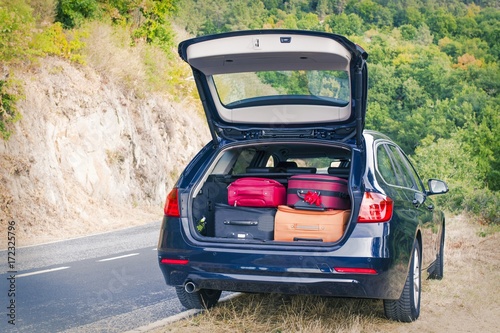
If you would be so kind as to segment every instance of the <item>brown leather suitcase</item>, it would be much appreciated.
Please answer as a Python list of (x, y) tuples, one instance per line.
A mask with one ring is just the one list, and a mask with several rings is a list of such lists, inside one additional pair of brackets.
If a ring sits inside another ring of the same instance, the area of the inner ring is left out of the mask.
[(283, 205), (279, 206), (275, 217), (274, 238), (275, 241), (307, 241), (330, 242), (334, 242), (340, 239), (344, 232), (345, 228), (350, 216), (350, 210), (334, 210), (316, 211), (296, 209)]

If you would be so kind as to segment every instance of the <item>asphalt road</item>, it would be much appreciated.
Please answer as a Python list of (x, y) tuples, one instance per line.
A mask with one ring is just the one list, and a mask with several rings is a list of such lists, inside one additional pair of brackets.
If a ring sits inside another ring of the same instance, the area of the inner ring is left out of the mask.
[[(176, 314), (184, 310), (178, 301), (173, 288), (166, 285), (157, 263), (156, 245), (161, 222), (155, 222), (143, 226), (92, 236), (37, 246), (16, 248), (15, 274), (11, 274), (7, 265), (7, 251), (0, 251), (0, 257), (3, 262), (0, 268), (0, 332), (123, 332), (134, 329)], [(9, 323), (12, 317), (14, 313), (15, 325)], [(12, 310), (12, 300), (16, 309)]]

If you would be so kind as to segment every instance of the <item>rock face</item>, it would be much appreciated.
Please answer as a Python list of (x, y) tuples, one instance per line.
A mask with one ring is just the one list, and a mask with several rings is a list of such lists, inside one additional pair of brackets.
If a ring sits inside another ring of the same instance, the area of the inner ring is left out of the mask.
[(185, 165), (210, 138), (205, 120), (191, 107), (173, 102), (166, 96), (155, 94), (142, 98), (132, 96), (118, 85), (105, 79), (88, 67), (78, 68), (61, 59), (47, 58), (34, 73), (20, 73), (16, 76), (23, 81), (26, 99), (17, 104), (23, 118), (16, 125), (15, 132), (7, 142), (0, 141), (0, 207), (1, 229), (6, 230), (7, 220), (16, 220), (20, 246), (160, 220), (163, 214), (162, 208), (167, 192), (173, 185)]

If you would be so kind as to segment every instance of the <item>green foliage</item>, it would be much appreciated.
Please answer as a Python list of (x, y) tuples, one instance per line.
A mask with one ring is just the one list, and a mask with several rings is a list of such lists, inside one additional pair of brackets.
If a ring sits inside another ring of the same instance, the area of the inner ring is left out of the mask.
[(339, 15), (331, 15), (326, 18), (326, 23), (329, 27), (330, 32), (342, 35), (349, 36), (354, 35), (358, 35), (362, 34), (364, 30), (363, 21), (358, 15), (354, 13), (348, 14), (343, 13)]
[(354, 13), (358, 15), (363, 20), (365, 24), (375, 27), (389, 27), (393, 25), (393, 16), (390, 10), (386, 7), (372, 0), (362, 0), (360, 1), (349, 1), (346, 8), (346, 13)]
[(134, 32), (133, 34), (135, 38), (142, 38), (148, 43), (158, 46), (167, 52), (174, 46), (174, 33), (169, 20), (168, 19), (175, 9), (175, 0), (150, 0), (145, 2), (145, 4), (139, 8), (144, 20)]
[(29, 45), (32, 35), (32, 30), (34, 27), (34, 20), (32, 16), (32, 8), (23, 0), (0, 0), (0, 61), (5, 62), (12, 62), (21, 61), (29, 57), (30, 51)]
[(34, 41), (37, 49), (45, 55), (53, 55), (68, 59), (75, 62), (83, 64), (84, 60), (81, 51), (85, 45), (82, 38), (83, 38), (89, 35), (84, 30), (64, 31), (61, 22), (56, 22), (48, 27), (41, 33), (35, 36), (35, 40)]
[(19, 83), (14, 80), (6, 78), (0, 79), (0, 136), (4, 140), (8, 140), (12, 132), (10, 125), (18, 121), (21, 117), (20, 113), (17, 110), (16, 103), (22, 96), (21, 87)]
[(9, 75), (9, 65), (16, 65), (31, 58), (34, 52), (30, 47), (34, 25), (34, 20), (32, 16), (32, 9), (28, 6), (24, 0), (0, 0), (0, 106), (0, 137), (4, 140), (8, 140), (12, 132), (12, 124), (21, 118), (21, 114), (17, 110), (16, 102), (23, 97), (20, 83), (18, 82)]
[(99, 0), (101, 9), (111, 20), (115, 24), (124, 26), (128, 23), (133, 22), (133, 15), (139, 7), (143, 0)]
[(97, 0), (58, 0), (56, 8), (56, 20), (62, 23), (65, 29), (69, 29), (81, 26), (82, 23), (86, 20), (97, 18), (99, 12), (99, 8)]
[(498, 213), (498, 208), (500, 205), (500, 191), (492, 191), (487, 188), (479, 188), (477, 189), (470, 190), (466, 193), (468, 194), (464, 200), (464, 209), (469, 212), (470, 212), (479, 217), (481, 222), (488, 225), (500, 225), (500, 216)]

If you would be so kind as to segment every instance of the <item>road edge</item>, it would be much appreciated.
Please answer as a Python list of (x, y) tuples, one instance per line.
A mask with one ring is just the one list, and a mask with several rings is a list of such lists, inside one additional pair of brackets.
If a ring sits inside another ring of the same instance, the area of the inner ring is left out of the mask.
[[(145, 333), (162, 327), (173, 323), (196, 315), (200, 313), (205, 310), (195, 309), (191, 309), (163, 319), (125, 332), (123, 333)], [(232, 299), (241, 295), (241, 293), (233, 293), (223, 298), (218, 302), (224, 302)]]

